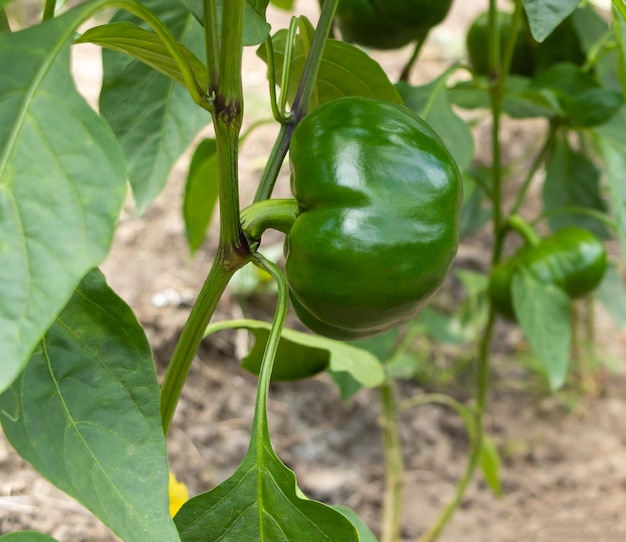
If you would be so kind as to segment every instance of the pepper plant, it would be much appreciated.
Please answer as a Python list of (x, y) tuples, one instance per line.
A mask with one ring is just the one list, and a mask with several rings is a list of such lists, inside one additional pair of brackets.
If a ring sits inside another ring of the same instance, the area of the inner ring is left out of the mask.
[[(468, 463), (453, 499), (421, 541), (435, 540), (452, 516), (479, 465), (493, 490), (500, 491), (497, 449), (484, 431), (489, 373), (489, 351), (498, 311), (518, 319), (554, 390), (564, 384), (569, 370), (571, 296), (587, 295), (595, 290), (624, 295), (621, 282), (603, 280), (607, 258), (602, 241), (614, 237), (626, 248), (626, 200), (621, 175), (625, 168), (626, 4), (615, 0), (611, 24), (578, 0), (514, 1), (512, 12), (500, 15), (493, 0), (468, 33), (469, 65), (452, 65), (428, 85), (408, 84), (430, 30), (445, 19), (452, 2), (427, 0), (323, 0), (316, 27), (304, 17), (294, 18), (288, 29), (271, 29), (266, 20), (267, 0), (90, 0), (68, 8), (46, 0), (39, 23), (18, 31), (10, 23), (11, 0), (0, 0), (0, 183), (2, 187), (0, 273), (0, 422), (9, 441), (42, 475), (90, 509), (124, 541), (288, 540), (337, 542), (376, 539), (352, 510), (309, 500), (297, 486), (296, 477), (272, 450), (266, 412), (270, 380), (293, 380), (329, 370), (346, 400), (362, 386), (380, 389), (387, 475), (381, 532), (383, 542), (399, 540), (403, 459), (397, 420), (397, 410), (433, 401), (455, 409), (467, 425), (470, 445)], [(98, 267), (108, 252), (129, 182), (138, 212), (144, 212), (164, 187), (172, 165), (210, 121), (216, 138), (201, 141), (193, 151), (182, 210), (192, 252), (202, 245), (215, 205), (220, 213), (217, 254), (187, 320), (159, 388), (148, 341), (132, 310), (112, 291)], [(166, 437), (197, 346), (206, 336), (227, 328), (248, 328), (256, 341), (241, 365), (260, 375), (249, 449), (231, 478), (179, 506), (181, 491), (168, 471)], [(489, 222), (493, 236), (492, 262), (474, 291), (479, 313), (475, 400), (467, 406), (444, 394), (419, 395), (399, 403), (393, 383), (416, 335), (436, 312), (422, 310), (443, 283), (462, 237)], [(272, 114), (280, 129), (250, 205), (239, 209), (238, 152), (245, 109), (241, 76), (243, 47), (254, 47), (267, 65)], [(216, 306), (236, 271), (252, 264), (264, 270), (277, 282), (276, 315), (271, 323), (248, 320), (211, 322)], [(546, 118), (545, 138), (513, 203), (505, 205), (500, 129), (503, 116)], [(103, 47), (104, 75), (98, 114), (78, 95), (70, 74), (70, 48), (87, 41)], [(485, 172), (474, 166), (472, 132), (451, 106), (489, 111), (493, 160)], [(396, 85), (362, 47), (392, 49), (414, 42), (414, 48)], [(285, 232), (285, 271), (263, 256), (262, 236), (269, 227)], [(523, 221), (530, 183), (544, 167), (542, 214)], [(272, 199), (275, 181), (289, 150), (293, 199)], [(284, 328), (290, 298), (297, 316), (314, 334)], [(529, 244), (510, 260), (505, 240), (517, 231)], [(98, 14), (114, 10), (111, 20), (77, 35), (77, 29)], [(27, 532), (3, 535), (7, 541), (50, 540), (47, 535)], [(541, 221), (548, 229), (547, 239), (539, 242), (533, 226)], [(467, 79), (453, 84), (451, 75), (463, 73)]]

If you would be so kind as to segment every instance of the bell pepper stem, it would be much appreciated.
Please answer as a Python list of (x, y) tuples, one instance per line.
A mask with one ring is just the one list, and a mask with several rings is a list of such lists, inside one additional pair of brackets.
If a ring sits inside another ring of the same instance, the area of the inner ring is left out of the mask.
[(524, 220), (518, 215), (512, 215), (507, 218), (507, 226), (519, 233), (522, 238), (524, 239), (525, 243), (531, 246), (535, 246), (539, 244), (540, 239), (532, 227)]
[(263, 233), (266, 229), (275, 229), (287, 234), (290, 230), (299, 212), (299, 207), (295, 199), (270, 199), (258, 202), (251, 205), (242, 210), (241, 215), (241, 219), (242, 229), (250, 242), (258, 242)]

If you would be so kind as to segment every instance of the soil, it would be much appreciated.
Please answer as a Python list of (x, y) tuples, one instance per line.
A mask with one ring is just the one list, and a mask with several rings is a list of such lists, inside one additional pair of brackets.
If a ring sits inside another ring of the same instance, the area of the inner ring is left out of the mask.
[[(502, 457), (502, 497), (496, 497), (478, 474), (470, 485), (462, 505), (439, 540), (443, 542), (614, 542), (626, 539), (626, 338), (603, 313), (597, 314), (598, 352), (602, 362), (594, 375), (596, 390), (584, 392), (575, 383), (559, 394), (549, 395), (529, 368), (527, 348), (516, 327), (499, 321), (494, 346), (494, 366), (486, 425)], [(328, 375), (322, 375), (303, 382), (272, 384), (269, 415), (273, 444), (280, 457), (297, 473), (301, 487), (310, 497), (354, 508), (378, 534), (384, 478), (377, 391), (363, 389), (350, 402), (343, 402)], [(122, 216), (112, 251), (103, 268), (111, 286), (132, 306), (149, 336), (161, 375), (215, 251), (215, 227), (198, 255), (189, 258), (179, 209), (188, 154), (179, 161), (164, 192), (143, 217), (136, 217), (130, 201)], [(246, 350), (246, 336), (223, 332), (204, 344), (192, 368), (170, 434), (171, 468), (194, 494), (210, 489), (233, 473), (247, 448), (257, 380), (239, 368), (237, 360)], [(416, 540), (435, 520), (452, 495), (467, 458), (467, 436), (457, 416), (443, 406), (427, 405), (403, 412), (400, 419), (407, 471), (404, 482), (403, 541)], [(28, 528), (43, 531), (63, 542), (101, 542), (117, 540), (92, 514), (46, 482), (12, 451), (0, 434), (0, 534)], [(431, 36), (412, 82), (426, 82), (438, 74), (443, 66), (463, 56), (462, 30), (484, 3), (456, 2), (446, 23)], [(267, 126), (256, 131), (241, 151), (242, 204), (251, 201), (255, 181), (277, 131)], [(265, 117), (267, 110), (265, 68), (250, 49), (245, 55), (246, 122)], [(231, 291), (220, 303), (215, 320), (246, 316), (271, 318), (274, 298), (269, 294), (246, 298), (244, 302)], [(87, 98), (95, 106), (100, 74), (98, 49), (83, 45), (75, 50), (76, 79)], [(489, 232), (480, 232), (464, 240), (455, 266), (483, 270), (487, 265)], [(508, 123), (505, 136), (507, 160), (520, 159), (537, 126), (532, 123)], [(375, 55), (394, 80), (411, 50)], [(443, 387), (443, 381), (422, 385), (413, 381), (399, 383), (398, 394), (402, 399)], [(488, 128), (480, 126), (476, 132), (478, 156), (488, 163)], [(442, 389), (463, 401), (470, 399), (473, 387), (456, 384)], [(317, 1), (297, 1), (297, 10), (315, 20)], [(289, 15), (270, 9), (270, 20), (275, 28), (287, 26)], [(288, 193), (287, 173), (282, 170), (277, 193)], [(424, 364), (433, 364), (445, 354), (429, 356)], [(457, 351), (453, 353), (471, 360), (472, 352)]]

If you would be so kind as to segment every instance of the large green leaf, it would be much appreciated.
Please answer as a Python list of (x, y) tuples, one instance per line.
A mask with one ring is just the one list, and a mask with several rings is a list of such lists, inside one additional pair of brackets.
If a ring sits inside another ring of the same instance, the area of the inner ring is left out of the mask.
[[(132, 23), (123, 21), (98, 26), (90, 29), (77, 39), (75, 43), (93, 43), (101, 47), (128, 54), (133, 57), (184, 86), (185, 82), (181, 71), (163, 41), (153, 32), (144, 29)], [(206, 89), (208, 85), (208, 76), (206, 67), (192, 52), (183, 45), (179, 45), (191, 68), (201, 88)]]
[[(167, 180), (170, 170), (201, 128), (210, 122), (209, 116), (194, 103), (186, 89), (139, 61), (114, 51), (103, 50), (103, 84), (100, 99), (100, 111), (109, 122), (119, 139), (127, 159), (129, 178), (139, 213), (143, 212), (161, 191)], [(176, 38), (196, 54), (200, 55), (203, 48), (203, 29), (180, 3), (167, 0), (144, 0), (144, 4), (155, 12), (171, 30)], [(114, 22), (125, 20), (139, 24), (139, 19), (120, 11), (114, 18)]]
[(446, 83), (448, 74), (444, 74), (430, 83), (422, 86), (414, 87), (404, 82), (397, 83), (396, 87), (404, 101), (405, 105), (426, 120), (441, 138), (451, 153), (461, 171), (465, 171), (471, 164), (474, 153), (474, 141), (468, 124), (455, 114), (451, 107), (448, 96)]
[(57, 540), (45, 534), (32, 531), (22, 531), (6, 534), (0, 537), (0, 542), (58, 542)]
[[(360, 96), (383, 99), (391, 102), (402, 103), (402, 99), (397, 91), (380, 65), (359, 48), (342, 41), (328, 39), (326, 43), (309, 109), (344, 96)], [(292, 104), (302, 74), (313, 36), (314, 29), (308, 20), (303, 17), (299, 25), (301, 33), (297, 37), (289, 83), (288, 98)], [(281, 79), (287, 35), (287, 30), (279, 30), (272, 39), (277, 82)], [(267, 51), (263, 44), (256, 53), (267, 63)]]
[(566, 293), (553, 284), (543, 282), (534, 277), (530, 272), (522, 269), (517, 273), (513, 279), (512, 291), (513, 295), (513, 306), (518, 320), (535, 354), (545, 370), (551, 390), (556, 390), (564, 384), (569, 369), (569, 354), (571, 339), (571, 305)]
[[(543, 202), (545, 211), (554, 211), (569, 207), (582, 207), (598, 211), (606, 211), (606, 204), (600, 195), (599, 188), (600, 172), (588, 156), (571, 148), (567, 140), (563, 138), (558, 142), (547, 166), (543, 190)], [(592, 217), (579, 214), (559, 214), (549, 216), (548, 221), (553, 231), (572, 225), (576, 225), (586, 228), (602, 237), (606, 237), (607, 233), (603, 223)]]
[(82, 276), (106, 256), (126, 191), (126, 180), (123, 155), (108, 125), (90, 108), (76, 91), (70, 74), (69, 49), (75, 28), (81, 23), (90, 5), (73, 9), (61, 17), (20, 32), (0, 34), (0, 120), (0, 346), (0, 392), (9, 386), (25, 365), (33, 349), (68, 300)]
[(189, 169), (185, 189), (183, 207), (183, 216), (186, 228), (186, 235), (191, 252), (195, 253), (202, 245), (218, 199), (218, 174), (216, 144), (215, 139), (205, 139), (199, 143), (194, 152)]
[(524, 7), (526, 12), (529, 25), (532, 35), (538, 42), (542, 42), (566, 17), (572, 13), (580, 2), (580, 0), (523, 0)]
[(109, 289), (101, 272), (94, 270), (88, 274), (37, 348), (20, 378), (0, 396), (0, 418), (5, 434), (18, 453), (32, 464), (46, 478), (90, 509), (126, 542), (172, 542), (180, 539), (169, 515), (167, 454), (159, 409), (159, 390), (149, 345), (142, 329), (129, 307)]

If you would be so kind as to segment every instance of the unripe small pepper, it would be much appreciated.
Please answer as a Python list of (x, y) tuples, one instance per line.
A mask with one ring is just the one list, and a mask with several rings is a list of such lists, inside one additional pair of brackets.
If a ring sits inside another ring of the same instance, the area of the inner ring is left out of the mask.
[(495, 309), (505, 317), (514, 320), (515, 316), (512, 301), (512, 282), (515, 275), (521, 269), (526, 269), (542, 282), (554, 284), (560, 288), (572, 298), (584, 296), (594, 290), (602, 280), (607, 267), (607, 255), (601, 240), (587, 230), (573, 226), (559, 230), (551, 236), (540, 241), (536, 245), (528, 244), (523, 247), (510, 259), (494, 269), (491, 275), (489, 290), (491, 299)]
[(299, 211), (286, 239), (286, 275), (293, 304), (301, 321), (316, 333), (336, 339), (351, 340), (381, 333), (408, 320), (421, 308), (442, 283), (456, 254), (462, 191), (460, 173), (453, 158), (433, 130), (419, 117), (401, 105), (368, 98), (348, 97), (324, 104), (311, 112), (296, 128), (290, 145), (291, 187)]

